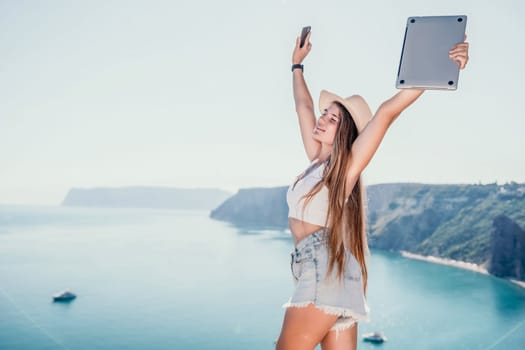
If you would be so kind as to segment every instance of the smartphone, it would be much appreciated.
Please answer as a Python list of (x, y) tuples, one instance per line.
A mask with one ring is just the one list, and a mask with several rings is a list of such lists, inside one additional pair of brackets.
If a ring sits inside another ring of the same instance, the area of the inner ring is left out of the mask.
[(307, 26), (302, 28), (301, 36), (300, 47), (301, 48), (303, 47), (307, 36), (311, 29), (311, 26)]

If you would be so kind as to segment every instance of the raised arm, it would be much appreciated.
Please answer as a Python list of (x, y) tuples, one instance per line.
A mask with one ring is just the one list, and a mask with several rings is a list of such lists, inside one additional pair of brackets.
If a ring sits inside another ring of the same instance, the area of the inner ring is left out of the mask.
[[(302, 139), (308, 159), (311, 161), (316, 157), (319, 152), (321, 146), (319, 142), (313, 139), (312, 135), (316, 121), (314, 110), (314, 106), (312, 98), (305, 81), (302, 69), (294, 69), (293, 74), (293, 92), (296, 112), (298, 117), (301, 135)], [(301, 64), (310, 51), (312, 46), (310, 42), (311, 31), (307, 36), (305, 43), (301, 49), (300, 44), (300, 37), (297, 37), (295, 48), (293, 52), (292, 61), (293, 64)]]
[(403, 89), (389, 99), (382, 103), (372, 118), (352, 145), (351, 154), (351, 158), (347, 177), (349, 181), (355, 180), (368, 164), (379, 146), (387, 130), (393, 122), (400, 114), (404, 110), (425, 92), (421, 89)]
[[(379, 146), (388, 128), (399, 115), (409, 106), (420, 97), (424, 90), (420, 89), (403, 89), (389, 99), (382, 103), (370, 121), (352, 145), (351, 154), (351, 158), (347, 175), (347, 197), (352, 189), (355, 182), (360, 174), (369, 163)], [(454, 46), (449, 52), (449, 57), (459, 64), (460, 69), (464, 68), (468, 61), (468, 43), (463, 42)]]

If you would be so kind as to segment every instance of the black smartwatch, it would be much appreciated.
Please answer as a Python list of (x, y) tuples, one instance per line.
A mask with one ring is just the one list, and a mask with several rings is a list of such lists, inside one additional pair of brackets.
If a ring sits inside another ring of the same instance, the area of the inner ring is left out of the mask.
[(301, 64), (293, 64), (291, 69), (292, 71), (292, 72), (296, 69), (302, 69), (300, 70), (304, 72), (304, 66)]

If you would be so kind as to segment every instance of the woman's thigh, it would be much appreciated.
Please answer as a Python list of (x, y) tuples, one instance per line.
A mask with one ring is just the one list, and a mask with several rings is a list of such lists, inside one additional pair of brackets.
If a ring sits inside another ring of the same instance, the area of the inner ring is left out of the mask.
[(322, 350), (355, 350), (357, 347), (357, 323), (351, 327), (341, 331), (330, 331), (323, 339), (321, 343)]
[(288, 307), (286, 311), (280, 336), (279, 337), (276, 348), (278, 350), (313, 350), (317, 344), (319, 344), (337, 320), (338, 316), (327, 314), (313, 305), (309, 305), (305, 307)]

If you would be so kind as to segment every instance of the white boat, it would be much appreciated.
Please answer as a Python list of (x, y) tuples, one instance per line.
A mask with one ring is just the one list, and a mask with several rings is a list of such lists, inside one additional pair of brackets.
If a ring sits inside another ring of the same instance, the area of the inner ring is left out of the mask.
[(387, 339), (382, 332), (373, 332), (371, 333), (367, 333), (362, 335), (364, 341), (368, 341), (376, 343), (381, 343), (387, 340)]
[(53, 295), (53, 300), (56, 301), (70, 301), (76, 298), (76, 294), (75, 294), (68, 289), (66, 289), (62, 291)]

